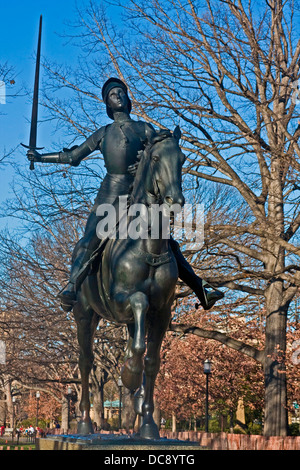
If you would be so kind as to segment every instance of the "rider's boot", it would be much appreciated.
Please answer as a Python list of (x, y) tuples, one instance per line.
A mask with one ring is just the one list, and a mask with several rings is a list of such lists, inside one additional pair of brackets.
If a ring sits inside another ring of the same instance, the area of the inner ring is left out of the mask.
[(75, 283), (70, 280), (69, 282), (63, 291), (59, 293), (57, 297), (60, 299), (61, 306), (63, 310), (67, 312), (71, 311), (76, 301)]
[[(191, 288), (198, 298), (204, 310), (208, 310), (218, 301), (224, 297), (224, 293), (214, 288), (209, 284), (198, 276), (196, 274), (192, 268), (184, 257), (180, 250), (179, 244), (173, 239), (170, 239), (170, 245), (175, 256), (177, 262), (179, 274), (179, 278), (186, 284)], [(196, 308), (198, 308), (198, 304), (196, 304)]]
[(86, 249), (79, 253), (72, 265), (70, 279), (66, 287), (57, 296), (60, 300), (62, 309), (67, 312), (71, 311), (76, 301), (76, 281), (79, 273), (84, 264), (89, 260), (92, 250)]
[[(204, 310), (208, 310), (212, 308), (215, 303), (220, 300), (224, 297), (224, 293), (216, 289), (204, 280), (203, 280), (198, 277), (197, 281), (197, 286), (194, 287), (193, 290), (197, 296)], [(200, 304), (195, 304), (197, 310)]]

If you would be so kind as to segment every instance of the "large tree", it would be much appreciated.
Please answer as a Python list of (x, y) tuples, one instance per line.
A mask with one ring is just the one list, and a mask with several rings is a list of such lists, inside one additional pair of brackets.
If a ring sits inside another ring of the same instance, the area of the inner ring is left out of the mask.
[(138, 89), (144, 83), (149, 103), (144, 109), (149, 117), (152, 108), (179, 117), (184, 124), (186, 149), (191, 155), (188, 171), (197, 177), (231, 186), (241, 201), (239, 210), (245, 218), (234, 223), (233, 219), (219, 223), (212, 220), (205, 245), (217, 255), (225, 256), (232, 266), (224, 278), (222, 271), (215, 279), (230, 288), (261, 296), (265, 303), (265, 348), (262, 360), (265, 374), (265, 435), (285, 435), (287, 427), (285, 355), (286, 349), (286, 322), (289, 305), (299, 287), (299, 276), (297, 235), (300, 221), (298, 184), (300, 147), (299, 107), (295, 95), (295, 85), (299, 79), (300, 42), (296, 36), (297, 26), (297, 13), (294, 2), (270, 1), (260, 3), (226, 0), (205, 2), (189, 1), (184, 5), (176, 1), (155, 1), (144, 7), (133, 1), (132, 12), (139, 17), (139, 22), (134, 22), (140, 34), (144, 34), (146, 45), (140, 50), (136, 50), (132, 64), (139, 75)]
[[(126, 81), (130, 90), (136, 115), (156, 125), (169, 127), (179, 121), (183, 131), (183, 147), (188, 156), (187, 173), (201, 179), (231, 188), (232, 204), (222, 218), (212, 217), (207, 221), (205, 243), (195, 267), (204, 259), (207, 272), (203, 275), (216, 284), (225, 286), (237, 293), (252, 295), (265, 304), (265, 353), (257, 355), (264, 368), (265, 378), (265, 435), (285, 435), (287, 430), (285, 354), (286, 348), (286, 323), (289, 306), (300, 285), (297, 236), (300, 222), (298, 185), (300, 148), (298, 143), (300, 134), (299, 111), (296, 88), (299, 77), (300, 42), (297, 37), (299, 22), (295, 2), (278, 0), (256, 2), (237, 0), (189, 0), (184, 3), (178, 0), (153, 0), (145, 3), (131, 1), (125, 7), (127, 29), (117, 30), (107, 19), (102, 9), (93, 4), (81, 16), (81, 23), (85, 28), (81, 36), (88, 60), (81, 59), (80, 71), (72, 76), (62, 69), (56, 70), (55, 79), (81, 96), (81, 110), (85, 99), (87, 111), (92, 112), (100, 101), (100, 88), (106, 74), (116, 74)], [(71, 112), (66, 102), (55, 102), (51, 97), (48, 106), (72, 128), (75, 122), (73, 105)], [(87, 112), (80, 130), (96, 127), (95, 118)]]
[[(193, 176), (196, 183), (201, 179), (231, 188), (232, 204), (221, 218), (207, 217), (205, 243), (194, 265), (207, 270), (202, 276), (218, 285), (223, 285), (239, 295), (249, 294), (265, 304), (265, 348), (263, 353), (255, 354), (265, 370), (265, 435), (285, 435), (287, 431), (287, 404), (285, 359), (286, 345), (286, 323), (289, 306), (300, 285), (298, 231), (300, 222), (299, 205), (299, 110), (297, 85), (300, 75), (300, 41), (297, 36), (299, 21), (297, 2), (277, 0), (255, 2), (238, 0), (188, 0), (184, 3), (179, 0), (152, 0), (145, 3), (131, 1), (125, 6), (126, 20), (122, 29), (115, 28), (105, 15), (103, 9), (92, 3), (89, 9), (80, 14), (82, 51), (88, 54), (81, 56), (80, 68), (75, 71), (56, 69), (53, 77), (58, 86), (77, 94), (80, 106), (77, 112), (65, 101), (55, 101), (51, 95), (48, 106), (77, 135), (84, 135), (98, 126), (101, 86), (107, 75), (117, 74), (128, 84), (133, 102), (135, 114), (157, 126), (169, 127), (179, 122), (183, 131), (182, 144), (188, 158), (186, 173)], [(224, 339), (216, 334), (215, 339)]]

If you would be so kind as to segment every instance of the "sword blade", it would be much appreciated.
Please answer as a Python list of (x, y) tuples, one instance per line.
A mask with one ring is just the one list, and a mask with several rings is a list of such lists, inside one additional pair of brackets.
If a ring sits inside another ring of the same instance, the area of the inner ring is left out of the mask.
[(32, 149), (36, 149), (37, 133), (38, 111), (38, 105), (39, 85), (40, 65), (41, 45), (42, 23), (42, 15), (40, 16), (39, 31), (37, 51), (36, 62), (35, 75), (34, 88), (33, 101), (32, 110), (31, 123), (29, 143), (29, 147)]
[[(29, 146), (25, 145), (26, 144), (21, 144), (22, 146), (31, 150), (39, 150), (36, 146), (37, 136), (38, 109), (39, 80), (40, 64), (41, 43), (42, 23), (42, 15), (40, 16), (39, 29), (38, 44), (37, 48), (36, 65), (35, 72), (34, 89), (32, 109), (31, 122), (29, 142)], [(32, 160), (30, 163), (30, 170), (34, 170), (34, 163)]]

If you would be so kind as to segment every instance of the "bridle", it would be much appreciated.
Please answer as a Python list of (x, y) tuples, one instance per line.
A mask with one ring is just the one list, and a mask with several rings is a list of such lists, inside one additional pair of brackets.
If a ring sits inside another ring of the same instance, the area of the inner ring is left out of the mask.
[(152, 195), (151, 193), (147, 192), (147, 196), (153, 200), (148, 204), (157, 203), (163, 203), (163, 199), (161, 193), (158, 183), (155, 177), (154, 176), (154, 166), (156, 162), (151, 158), (151, 154), (150, 154), (154, 146), (155, 145), (160, 142), (166, 139), (167, 138), (172, 138), (172, 134), (168, 131), (168, 133), (164, 133), (160, 136), (155, 138), (155, 142), (153, 142), (150, 146), (149, 144), (149, 149), (145, 149), (144, 152), (147, 150), (149, 153), (149, 157), (148, 157), (150, 160), (149, 167), (151, 171), (152, 187), (153, 185), (154, 194)]

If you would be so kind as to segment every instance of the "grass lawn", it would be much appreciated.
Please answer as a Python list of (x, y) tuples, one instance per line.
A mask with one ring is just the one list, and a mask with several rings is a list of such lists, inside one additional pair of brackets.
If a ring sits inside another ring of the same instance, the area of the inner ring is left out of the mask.
[(20, 439), (19, 444), (16, 443), (16, 439), (14, 439), (14, 441), (9, 437), (5, 438), (1, 438), (0, 441), (0, 445), (1, 449), (6, 450), (8, 446), (10, 449), (7, 450), (9, 450), (15, 450), (15, 448), (18, 448), (18, 450), (21, 450), (21, 446), (23, 450), (35, 450), (35, 443), (33, 442), (22, 442), (24, 441)]

